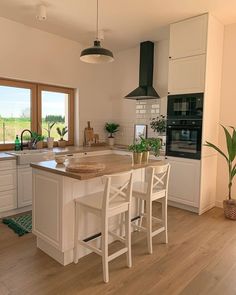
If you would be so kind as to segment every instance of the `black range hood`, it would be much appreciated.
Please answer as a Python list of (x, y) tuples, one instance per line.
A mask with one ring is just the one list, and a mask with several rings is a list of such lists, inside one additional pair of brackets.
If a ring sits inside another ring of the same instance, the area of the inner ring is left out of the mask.
[(140, 44), (140, 57), (139, 78), (139, 87), (138, 87), (127, 95), (124, 97), (127, 99), (139, 100), (152, 99), (161, 98), (153, 87), (153, 67), (154, 47), (154, 43), (150, 41), (145, 41)]

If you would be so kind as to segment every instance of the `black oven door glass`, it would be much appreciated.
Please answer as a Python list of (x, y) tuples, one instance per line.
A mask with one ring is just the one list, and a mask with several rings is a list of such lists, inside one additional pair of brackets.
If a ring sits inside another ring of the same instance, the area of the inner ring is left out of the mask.
[(176, 126), (168, 126), (167, 131), (167, 155), (172, 156), (191, 158), (200, 159), (201, 147), (201, 128), (193, 128), (191, 127), (189, 128), (181, 126), (180, 127)]
[(168, 96), (168, 108), (167, 115), (168, 117), (189, 118), (201, 118), (203, 113), (203, 96), (202, 92), (197, 94), (192, 94), (176, 95), (172, 95)]

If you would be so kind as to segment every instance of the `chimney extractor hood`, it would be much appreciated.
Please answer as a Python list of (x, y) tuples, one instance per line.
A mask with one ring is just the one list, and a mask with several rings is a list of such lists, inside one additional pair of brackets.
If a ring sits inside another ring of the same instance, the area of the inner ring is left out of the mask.
[(150, 41), (145, 41), (140, 44), (140, 57), (139, 78), (139, 87), (138, 87), (127, 95), (124, 98), (138, 100), (161, 98), (153, 87), (153, 65), (154, 47), (154, 43)]

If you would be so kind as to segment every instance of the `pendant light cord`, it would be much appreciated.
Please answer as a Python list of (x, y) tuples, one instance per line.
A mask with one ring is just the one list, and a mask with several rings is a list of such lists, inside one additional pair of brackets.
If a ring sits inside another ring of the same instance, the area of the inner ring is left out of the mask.
[(97, 34), (96, 39), (99, 40), (98, 31), (98, 21), (99, 13), (99, 9), (98, 0), (97, 1), (97, 25), (96, 23), (97, 27), (97, 33), (96, 31)]

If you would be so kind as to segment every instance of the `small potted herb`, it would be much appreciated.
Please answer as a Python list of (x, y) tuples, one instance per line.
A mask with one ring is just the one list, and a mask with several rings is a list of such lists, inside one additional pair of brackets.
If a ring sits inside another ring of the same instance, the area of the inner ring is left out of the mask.
[(56, 129), (59, 136), (60, 136), (60, 140), (58, 142), (58, 147), (64, 148), (66, 145), (66, 140), (64, 140), (64, 137), (68, 132), (67, 126), (61, 128), (57, 127), (57, 129)]
[(207, 141), (205, 145), (211, 148), (212, 148), (216, 151), (222, 156), (223, 156), (227, 163), (228, 177), (228, 199), (224, 199), (223, 203), (225, 217), (234, 220), (236, 220), (236, 199), (232, 199), (232, 188), (233, 180), (236, 174), (236, 128), (231, 126), (230, 128), (232, 129), (232, 133), (229, 132), (227, 128), (222, 125), (221, 125), (224, 130), (225, 138), (227, 149), (226, 153), (214, 144)]
[(133, 152), (133, 160), (134, 164), (141, 164), (142, 160), (143, 150), (143, 145), (140, 143), (135, 143), (133, 144), (128, 147), (129, 149), (129, 150)]
[(47, 147), (50, 149), (54, 148), (53, 147), (54, 142), (54, 138), (52, 137), (51, 136), (51, 131), (56, 122), (48, 122), (47, 124), (47, 128), (43, 128), (47, 131), (48, 135), (47, 140)]
[(42, 149), (43, 147), (43, 141), (45, 137), (40, 134), (39, 134), (36, 132), (32, 132), (32, 145), (37, 147), (35, 148), (38, 149)]
[(106, 123), (105, 126), (105, 130), (109, 133), (108, 140), (108, 144), (111, 146), (115, 145), (114, 144), (114, 139), (115, 141), (113, 134), (119, 131), (119, 129), (120, 125), (115, 123)]

